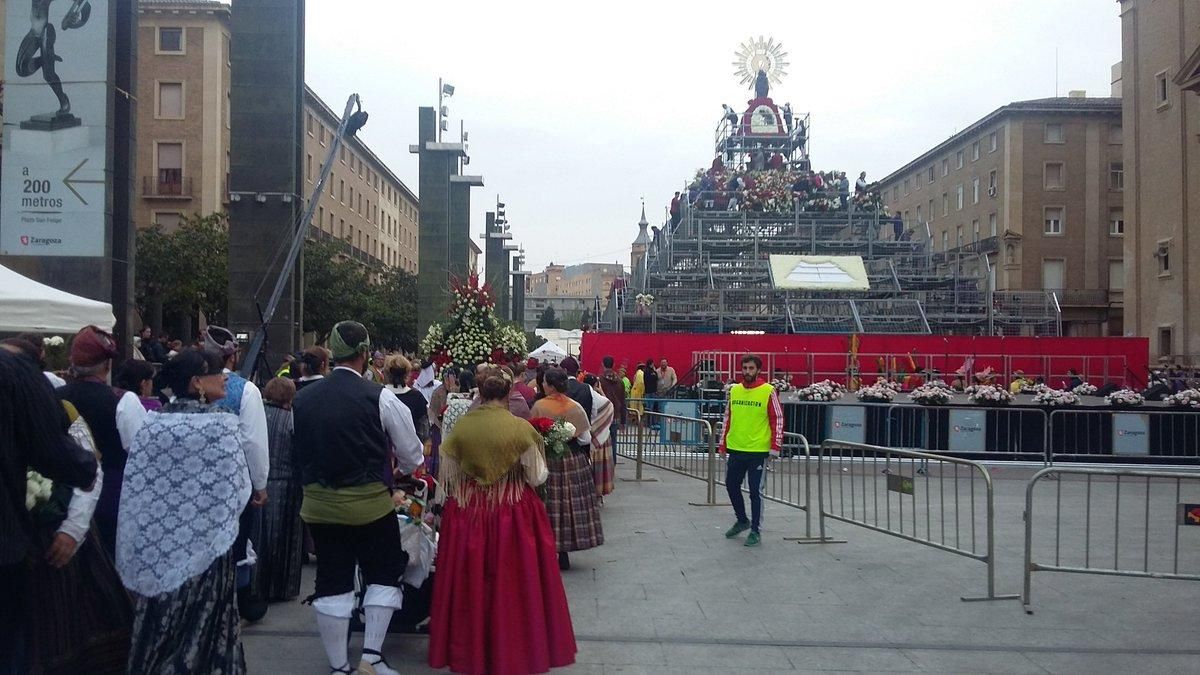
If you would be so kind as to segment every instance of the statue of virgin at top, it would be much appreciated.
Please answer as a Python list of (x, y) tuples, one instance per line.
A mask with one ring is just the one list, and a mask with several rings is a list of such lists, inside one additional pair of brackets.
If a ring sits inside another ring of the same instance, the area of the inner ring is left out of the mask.
[(754, 86), (755, 88), (756, 98), (767, 98), (769, 94), (769, 79), (767, 74), (764, 70), (759, 69), (756, 77)]

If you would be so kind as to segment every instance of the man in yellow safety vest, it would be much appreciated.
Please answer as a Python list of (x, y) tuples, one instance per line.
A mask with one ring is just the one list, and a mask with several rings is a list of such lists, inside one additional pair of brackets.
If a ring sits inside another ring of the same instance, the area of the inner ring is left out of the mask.
[[(759, 356), (747, 355), (741, 359), (742, 380), (730, 388), (724, 420), (724, 431), (720, 445), (720, 452), (727, 455), (726, 486), (737, 520), (726, 533), (726, 538), (733, 538), (749, 528), (750, 532), (744, 546), (757, 546), (760, 542), (760, 528), (762, 509), (761, 488), (767, 456), (779, 457), (783, 431), (783, 418), (781, 406), (775, 388), (760, 376), (762, 364)], [(752, 518), (747, 520), (741, 486), (748, 477)]]

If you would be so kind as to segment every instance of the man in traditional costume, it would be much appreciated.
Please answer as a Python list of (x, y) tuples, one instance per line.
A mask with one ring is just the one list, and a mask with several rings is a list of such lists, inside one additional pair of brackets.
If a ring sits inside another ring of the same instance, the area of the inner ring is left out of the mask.
[(362, 377), (371, 353), (368, 331), (359, 322), (343, 321), (335, 325), (328, 338), (335, 367), (327, 377), (299, 391), (294, 403), (294, 443), (305, 481), (301, 518), (308, 524), (318, 555), (315, 592), (310, 598), (332, 673), (352, 673), (347, 647), (350, 618), (354, 607), (355, 566), (361, 570), (364, 586), (365, 635), (359, 675), (393, 675), (397, 672), (387, 665), (380, 650), (394, 611), (401, 607), (400, 579), (407, 565), (392, 500), (383, 475), (389, 449), (395, 456), (397, 470), (407, 474), (423, 461), (423, 449), (407, 407), (389, 390)]
[(136, 392), (129, 392), (114, 388), (109, 383), (112, 359), (118, 355), (117, 345), (112, 335), (95, 326), (87, 326), (80, 330), (72, 340), (70, 350), (70, 381), (58, 390), (60, 398), (71, 403), (84, 419), (92, 433), (103, 471), (103, 487), (94, 514), (96, 529), (100, 542), (111, 558), (115, 555), (117, 516), (128, 449), (132, 444), (134, 436), (146, 419), (147, 413)]

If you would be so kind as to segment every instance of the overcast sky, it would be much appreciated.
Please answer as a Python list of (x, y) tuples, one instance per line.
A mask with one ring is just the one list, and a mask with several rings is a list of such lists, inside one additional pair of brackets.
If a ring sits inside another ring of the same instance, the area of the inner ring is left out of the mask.
[(449, 104), (451, 134), (455, 139), (462, 119), (470, 136), (468, 173), (483, 175), (486, 187), (474, 189), (472, 231), (475, 239), (498, 195), (505, 202), (515, 241), (525, 245), (528, 267), (536, 271), (548, 263), (627, 262), (643, 195), (651, 224), (658, 224), (674, 190), (713, 158), (713, 133), (723, 102), (741, 111), (752, 94), (734, 75), (734, 53), (745, 39), (761, 35), (782, 41), (791, 65), (782, 84), (771, 89), (773, 99), (811, 113), (813, 167), (880, 178), (994, 109), (1011, 101), (1054, 96), (1057, 77), (1059, 95), (1082, 88), (1091, 96), (1108, 96), (1111, 65), (1120, 60), (1119, 5), (1111, 0), (939, 0), (831, 2), (483, 2), (423, 3), (388, 0), (310, 0), (307, 4), (306, 80), (337, 111), (352, 91), (360, 94), (371, 117), (361, 136), (414, 192), (418, 191), (417, 160), (407, 149), (417, 138), (417, 107), (435, 106), (439, 76), (457, 88)]

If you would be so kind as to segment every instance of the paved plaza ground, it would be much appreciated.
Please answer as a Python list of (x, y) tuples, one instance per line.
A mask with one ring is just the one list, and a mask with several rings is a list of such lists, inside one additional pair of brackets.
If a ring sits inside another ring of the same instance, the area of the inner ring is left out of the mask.
[[(645, 470), (657, 482), (620, 482), (603, 509), (606, 545), (572, 555), (573, 569), (563, 574), (579, 646), (577, 665), (563, 672), (598, 673), (796, 672), (1200, 673), (1200, 646), (1195, 625), (1200, 616), (1200, 582), (1049, 573), (1034, 574), (1033, 614), (1027, 616), (1018, 600), (963, 603), (959, 597), (979, 595), (986, 589), (984, 564), (846, 524), (830, 523), (831, 532), (848, 543), (803, 546), (783, 539), (804, 534), (804, 512), (781, 505), (768, 504), (761, 548), (749, 549), (722, 536), (733, 519), (728, 507), (690, 507), (689, 501), (704, 501), (703, 482), (657, 469)], [(264, 621), (244, 629), (243, 638), (251, 672), (324, 675), (328, 671), (310, 608), (294, 603), (274, 604)], [(998, 564), (997, 593), (1020, 593), (1023, 549), (1022, 510), (1029, 469), (995, 467)], [(426, 637), (395, 634), (384, 645), (391, 664), (403, 673), (425, 673)], [(1181, 565), (1194, 571), (1200, 528), (1186, 528)], [(1124, 526), (1123, 536), (1138, 542), (1137, 522)], [(632, 477), (633, 463), (622, 459), (617, 476)], [(306, 567), (303, 594), (310, 593), (313, 567)], [(357, 655), (361, 636), (354, 636), (351, 654)]]

